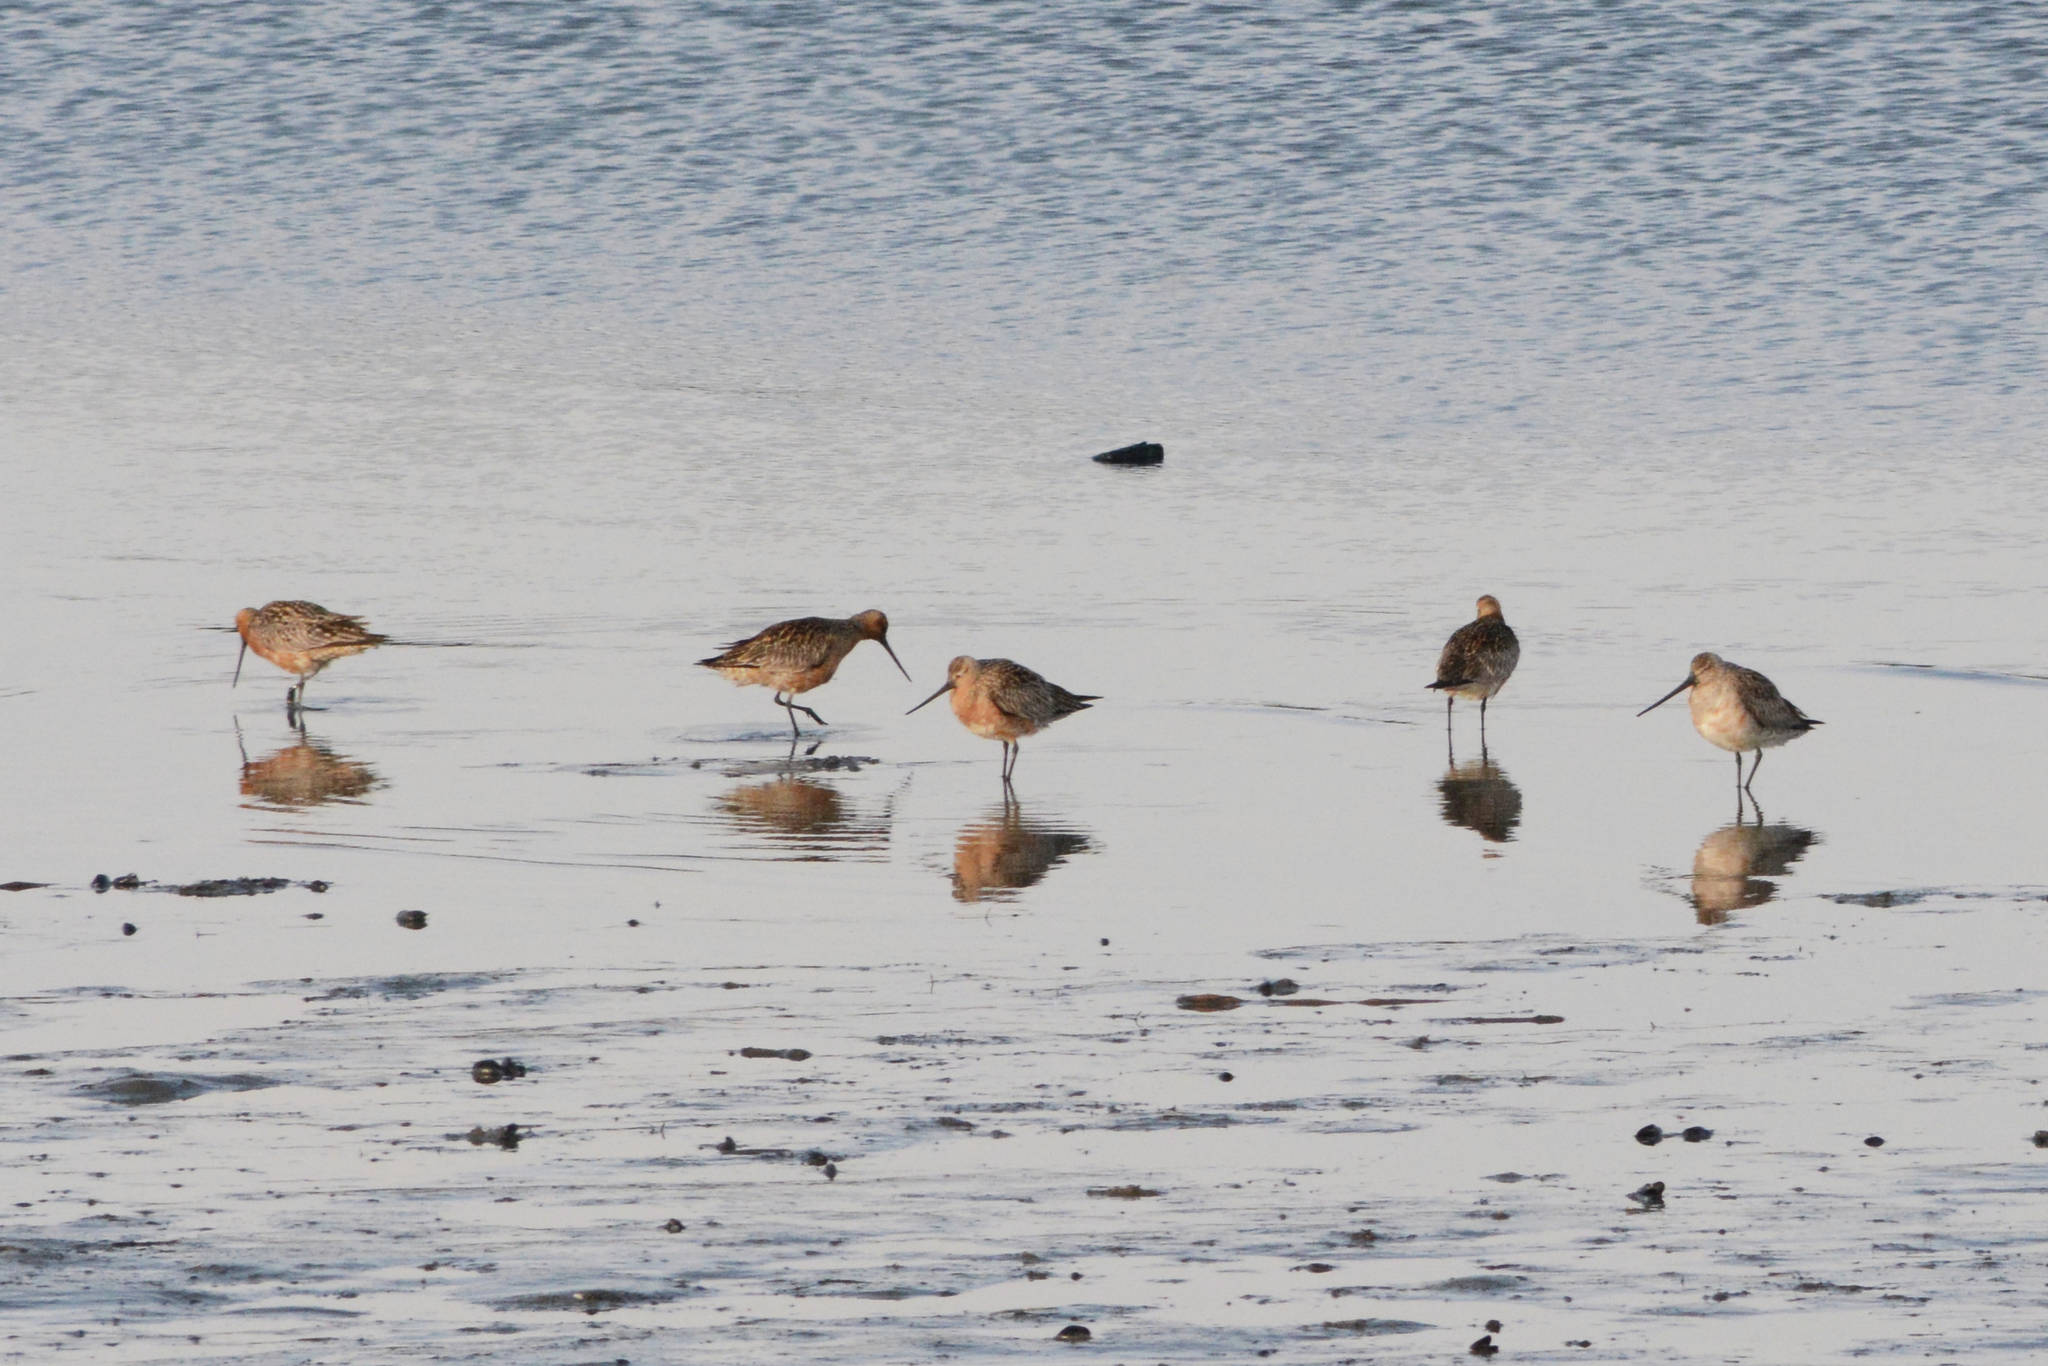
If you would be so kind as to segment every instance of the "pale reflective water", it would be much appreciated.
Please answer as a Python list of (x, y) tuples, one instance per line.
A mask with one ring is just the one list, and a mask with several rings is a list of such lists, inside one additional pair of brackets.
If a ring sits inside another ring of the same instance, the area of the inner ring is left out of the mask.
[[(9, 136), (0, 147), (0, 431), (6, 478), (0, 883), (0, 973), (10, 1083), (0, 1355), (17, 1360), (302, 1360), (311, 1335), (352, 1359), (683, 1359), (903, 1360), (1038, 1352), (1070, 1317), (1133, 1357), (1444, 1360), (1501, 1317), (1504, 1349), (1603, 1360), (1820, 1360), (1836, 1353), (2038, 1355), (2036, 1087), (2043, 689), (2042, 30), (2023, 8), (1890, 4), (1735, 16), (1695, 6), (921, 7), (343, 5), (212, 10), (29, 3), (0, 10)], [(835, 724), (791, 751), (782, 711), (691, 662), (779, 617), (884, 608), (912, 684), (868, 649), (807, 700)], [(1703, 648), (1764, 672), (1826, 727), (1770, 754), (1751, 809), (1679, 709), (1634, 719)], [(1016, 781), (940, 707), (904, 717), (956, 653), (1010, 656), (1104, 702), (1024, 742)], [(302, 730), (284, 717), (285, 676), (252, 659), (232, 691), (234, 610), (287, 596), (361, 614), (399, 641), (322, 673)], [(1500, 596), (1524, 658), (1479, 729), (1423, 686), (1478, 592)], [(299, 884), (253, 897), (178, 897), (170, 886), (245, 874)], [(1159, 469), (1105, 469), (1086, 456), (1146, 436), (1167, 445)], [(1642, 1123), (1713, 1127), (1712, 1143), (1637, 1145)], [(487, 1055), (534, 1069), (486, 1089), (468, 1071)], [(510, 1151), (464, 1137), (509, 1122), (532, 1132)], [(1661, 1215), (1625, 1199), (1651, 1178), (1669, 1187)]]

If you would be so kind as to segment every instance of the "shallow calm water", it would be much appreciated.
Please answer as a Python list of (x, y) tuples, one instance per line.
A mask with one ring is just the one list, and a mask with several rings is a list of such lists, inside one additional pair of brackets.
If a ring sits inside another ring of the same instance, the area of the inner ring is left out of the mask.
[[(1008, 1360), (1083, 1322), (1111, 1360), (1443, 1361), (1486, 1331), (1521, 1361), (2035, 1360), (2042, 1349), (2040, 1027), (2043, 515), (2042, 24), (2021, 7), (1880, 5), (1735, 16), (1697, 6), (532, 6), (120, 7), (32, 3), (0, 9), (0, 455), (6, 479), (0, 884), (1, 983), (0, 1360)], [(781, 710), (692, 662), (781, 617), (884, 608), (912, 684), (866, 645), (809, 702), (833, 723), (792, 754)], [(1762, 670), (1826, 726), (1765, 760), (1751, 808), (1676, 704), (1636, 719), (1703, 648)], [(918, 701), (957, 653), (1012, 656), (1103, 702), (1027, 742), (1007, 801), (994, 748)], [(283, 675), (252, 659), (233, 690), (235, 609), (291, 596), (362, 614), (398, 642), (321, 674), (302, 730), (286, 724)], [(1524, 658), (1486, 723), (1425, 691), (1439, 646), (1483, 591), (1501, 597)], [(1145, 437), (1166, 443), (1162, 468), (1109, 469), (1085, 457)], [(177, 895), (230, 876), (288, 880), (253, 896)], [(528, 1069), (481, 1086), (479, 1058)]]

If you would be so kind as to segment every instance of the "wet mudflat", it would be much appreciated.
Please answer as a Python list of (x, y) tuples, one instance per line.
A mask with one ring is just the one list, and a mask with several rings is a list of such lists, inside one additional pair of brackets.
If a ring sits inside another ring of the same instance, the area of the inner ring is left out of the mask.
[[(170, 878), (96, 890), (86, 879), (9, 893), (8, 1070), (5, 1356), (15, 1360), (687, 1360), (700, 1353), (830, 1361), (998, 1359), (1069, 1349), (1125, 1360), (1421, 1361), (1460, 1358), (1486, 1331), (1510, 1359), (1703, 1362), (2039, 1351), (2040, 1039), (2041, 888), (1837, 882), (1823, 851), (1856, 841), (1749, 814), (1710, 826), (1695, 851), (1582, 876), (1596, 910), (1420, 893), (1472, 877), (1546, 896), (1522, 837), (1442, 784), (1511, 783), (1499, 725), (1485, 777), (1418, 764), (1392, 843), (1441, 839), (1445, 869), (1347, 893), (1261, 876), (1266, 898), (1216, 903), (1159, 874), (1190, 854), (1160, 831), (1198, 823), (1196, 799), (1141, 801), (1143, 756), (1097, 805), (1073, 792), (1085, 754), (1032, 752), (1046, 793), (1001, 800), (989, 764), (787, 754), (766, 736), (688, 739), (644, 761), (534, 763), (515, 776), (698, 854), (662, 868), (429, 858), (351, 847), (352, 799), (312, 810), (340, 828), (256, 841), (243, 858), (296, 874), (238, 896), (174, 896)], [(1200, 710), (1148, 718), (1169, 748), (1192, 726), (1255, 743), (1214, 763), (1289, 761), (1312, 776), (1330, 721), (1281, 709), (1224, 728)], [(1521, 744), (1526, 778), (1573, 759), (1569, 734), (1556, 747)], [(1413, 758), (1435, 743), (1419, 723), (1390, 747)]]

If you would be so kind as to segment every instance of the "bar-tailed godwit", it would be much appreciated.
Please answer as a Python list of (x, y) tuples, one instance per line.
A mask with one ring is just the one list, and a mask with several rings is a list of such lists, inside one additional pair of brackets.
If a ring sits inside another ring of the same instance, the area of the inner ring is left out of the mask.
[(1479, 700), (1482, 734), (1487, 701), (1500, 691), (1514, 671), (1519, 659), (1519, 645), (1516, 635), (1503, 618), (1500, 602), (1490, 594), (1478, 598), (1476, 619), (1452, 633), (1440, 653), (1436, 679), (1428, 688), (1445, 692), (1447, 727), (1456, 697)]
[(304, 686), (333, 660), (360, 653), (387, 641), (387, 636), (368, 630), (360, 617), (333, 612), (315, 603), (301, 600), (278, 600), (259, 608), (245, 608), (238, 612), (235, 626), (242, 640), (233, 681), (237, 683), (245, 654), (250, 650), (299, 679), (287, 693), (287, 712), (295, 712), (303, 705)]
[(1009, 784), (1015, 766), (1019, 740), (1099, 700), (1098, 696), (1076, 694), (1052, 683), (1034, 671), (1005, 658), (979, 659), (960, 655), (949, 662), (947, 683), (909, 712), (914, 712), (950, 691), (952, 710), (963, 725), (976, 736), (999, 739), (1003, 745), (1002, 782)]
[[(1636, 715), (1644, 715), (1688, 688), (1692, 690), (1689, 702), (1692, 721), (1698, 733), (1711, 744), (1736, 754), (1738, 787), (1748, 792), (1765, 748), (1779, 746), (1821, 724), (1784, 698), (1770, 679), (1753, 670), (1729, 663), (1711, 652), (1701, 652), (1692, 659), (1687, 677), (1676, 687)], [(1747, 781), (1742, 776), (1741, 755), (1748, 750), (1756, 753)]]
[(850, 651), (864, 639), (879, 642), (907, 680), (909, 676), (887, 641), (888, 621), (883, 611), (869, 610), (846, 619), (807, 617), (778, 622), (752, 636), (725, 646), (720, 654), (698, 661), (701, 666), (715, 670), (736, 684), (770, 686), (775, 690), (775, 704), (786, 708), (794, 735), (800, 732), (794, 714), (800, 710), (820, 725), (828, 724), (812, 709), (794, 702), (794, 697), (827, 683)]

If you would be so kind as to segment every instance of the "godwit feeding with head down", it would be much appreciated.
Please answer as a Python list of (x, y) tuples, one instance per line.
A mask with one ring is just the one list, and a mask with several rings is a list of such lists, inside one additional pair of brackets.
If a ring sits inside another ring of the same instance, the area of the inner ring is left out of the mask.
[(1489, 594), (1478, 598), (1476, 619), (1460, 628), (1449, 637), (1439, 656), (1436, 679), (1428, 688), (1445, 692), (1447, 727), (1456, 696), (1479, 700), (1482, 734), (1487, 700), (1499, 692), (1514, 671), (1519, 659), (1519, 644), (1515, 633), (1505, 622), (1499, 601)]
[(771, 686), (775, 691), (774, 702), (788, 712), (794, 735), (800, 733), (794, 714), (800, 710), (820, 725), (828, 724), (813, 709), (794, 703), (794, 697), (829, 682), (848, 653), (863, 640), (878, 641), (908, 681), (909, 676), (887, 641), (888, 621), (883, 611), (869, 610), (846, 619), (807, 617), (778, 622), (752, 636), (725, 646), (721, 653), (697, 662), (718, 672), (736, 684)]
[(1009, 784), (1015, 766), (1019, 740), (1099, 700), (1098, 696), (1076, 694), (1050, 682), (1033, 670), (1007, 659), (980, 659), (960, 655), (949, 662), (947, 683), (909, 711), (914, 712), (949, 691), (954, 714), (969, 731), (984, 738), (995, 738), (1003, 743), (1002, 782)]
[[(1732, 664), (1707, 651), (1693, 657), (1686, 679), (1637, 715), (1641, 717), (1686, 689), (1692, 689), (1689, 705), (1695, 730), (1711, 744), (1736, 754), (1738, 786), (1746, 793), (1761, 762), (1762, 749), (1783, 744), (1821, 724), (1784, 698), (1770, 679), (1753, 670)], [(1741, 755), (1748, 750), (1756, 753), (1747, 781), (1742, 776)]]
[(305, 684), (334, 660), (363, 652), (388, 640), (386, 636), (368, 630), (360, 617), (332, 612), (317, 604), (301, 600), (270, 601), (260, 609), (245, 608), (238, 612), (235, 626), (242, 640), (233, 681), (237, 684), (245, 653), (250, 650), (299, 679), (287, 693), (287, 712), (301, 709)]

